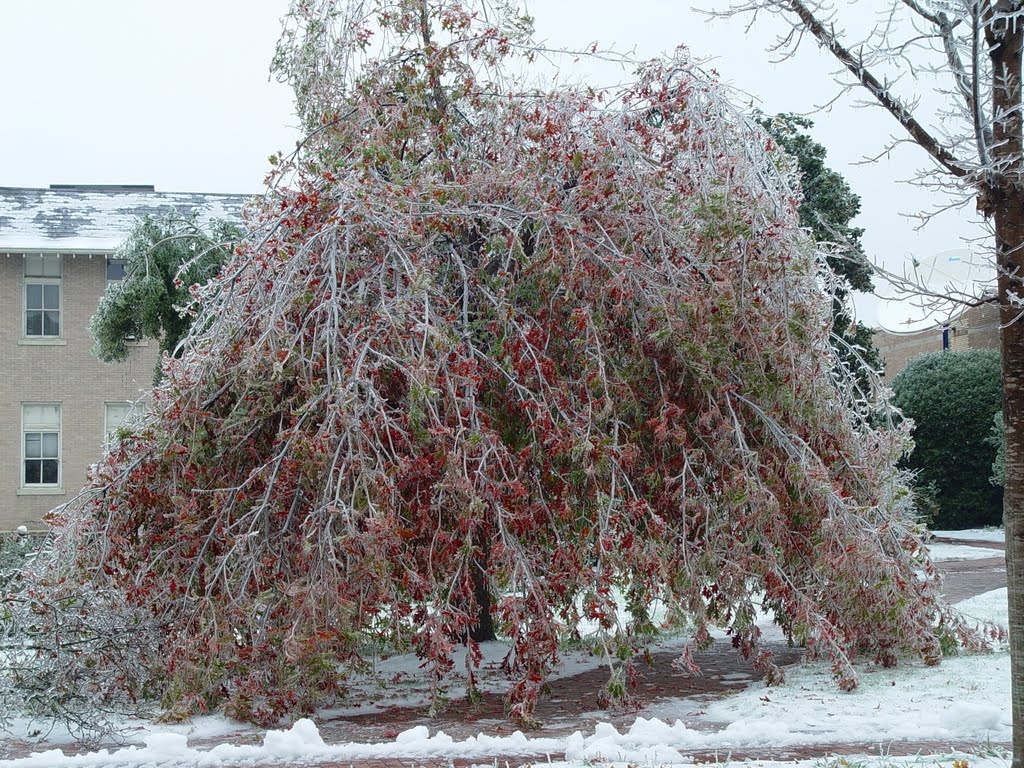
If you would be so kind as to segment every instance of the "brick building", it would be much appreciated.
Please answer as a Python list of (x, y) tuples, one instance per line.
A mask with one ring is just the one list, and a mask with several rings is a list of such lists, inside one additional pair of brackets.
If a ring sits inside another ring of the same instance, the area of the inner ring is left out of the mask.
[(123, 364), (104, 364), (94, 357), (88, 324), (109, 282), (123, 278), (125, 264), (116, 257), (116, 250), (138, 217), (198, 211), (201, 219), (239, 219), (243, 198), (237, 195), (159, 193), (146, 186), (52, 186), (48, 189), (0, 188), (0, 359), (4, 396), (0, 401), (0, 532), (23, 525), (38, 530), (46, 512), (75, 496), (85, 482), (87, 468), (100, 457), (107, 434), (118, 426), (132, 403), (142, 397), (151, 384), (158, 345), (139, 341)]
[(1000, 349), (1000, 321), (998, 304), (993, 300), (966, 309), (944, 323), (936, 324), (926, 329), (908, 333), (896, 333), (881, 329), (875, 330), (874, 341), (883, 358), (885, 379), (889, 382), (915, 357), (933, 351), (969, 349)]

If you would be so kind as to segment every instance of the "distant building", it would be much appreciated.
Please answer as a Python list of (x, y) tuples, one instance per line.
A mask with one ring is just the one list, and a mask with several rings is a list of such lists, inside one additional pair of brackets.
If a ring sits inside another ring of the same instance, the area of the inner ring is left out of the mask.
[(908, 264), (905, 276), (908, 283), (920, 286), (932, 296), (955, 294), (969, 299), (975, 297), (979, 304), (973, 307), (954, 306), (952, 314), (942, 317), (923, 308), (921, 302), (881, 299), (874, 308), (876, 318), (870, 324), (875, 328), (874, 341), (883, 358), (885, 379), (889, 382), (915, 357), (933, 351), (969, 349), (998, 349), (1000, 344), (1000, 323), (999, 310), (994, 297), (995, 270), (987, 256), (964, 249), (952, 249)]
[(994, 298), (979, 305), (968, 308), (947, 321), (922, 330), (908, 333), (896, 333), (876, 328), (873, 339), (883, 358), (885, 380), (889, 382), (914, 358), (929, 352), (947, 350), (980, 349), (1000, 349), (1000, 316), (998, 304)]
[(119, 426), (130, 406), (150, 386), (157, 357), (157, 345), (138, 341), (124, 364), (104, 364), (94, 357), (87, 325), (109, 283), (123, 279), (124, 265), (114, 254), (140, 216), (198, 212), (202, 219), (239, 219), (244, 198), (240, 195), (159, 193), (150, 186), (91, 186), (53, 185), (48, 189), (0, 188), (0, 371), (4, 395), (0, 400), (0, 530), (43, 527), (43, 514), (73, 497), (85, 483), (87, 468), (100, 457), (106, 436)]

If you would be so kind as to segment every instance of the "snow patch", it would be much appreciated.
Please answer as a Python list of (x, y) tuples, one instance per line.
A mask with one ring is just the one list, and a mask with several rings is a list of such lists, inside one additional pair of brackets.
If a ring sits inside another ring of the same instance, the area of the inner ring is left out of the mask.
[(1003, 552), (997, 549), (965, 545), (938, 543), (930, 543), (928, 548), (932, 561), (937, 562), (956, 560), (967, 560), (991, 558), (1004, 558)]
[(989, 527), (981, 528), (958, 530), (935, 530), (930, 532), (938, 537), (974, 541), (980, 541), (998, 543), (1005, 543), (1005, 532), (1003, 528)]
[(1002, 588), (984, 593), (960, 602), (954, 606), (958, 613), (970, 621), (981, 623), (988, 622), (1004, 628), (1008, 626), (1008, 601), (1007, 588)]

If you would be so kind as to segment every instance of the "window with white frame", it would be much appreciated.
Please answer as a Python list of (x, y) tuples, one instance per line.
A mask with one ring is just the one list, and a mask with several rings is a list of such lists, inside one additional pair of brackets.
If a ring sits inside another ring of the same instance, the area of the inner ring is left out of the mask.
[(128, 419), (133, 409), (133, 404), (129, 402), (105, 402), (104, 427), (104, 446), (109, 448), (117, 436), (117, 430), (121, 428)]
[(61, 333), (61, 265), (60, 256), (55, 254), (40, 254), (38, 255), (26, 255), (24, 259), (24, 300), (25, 312), (24, 333), (26, 337), (45, 338), (59, 338)]
[(61, 440), (61, 405), (57, 403), (24, 403), (22, 407), (22, 444), (23, 462), (22, 483), (25, 488), (42, 487), (56, 487), (60, 486)]

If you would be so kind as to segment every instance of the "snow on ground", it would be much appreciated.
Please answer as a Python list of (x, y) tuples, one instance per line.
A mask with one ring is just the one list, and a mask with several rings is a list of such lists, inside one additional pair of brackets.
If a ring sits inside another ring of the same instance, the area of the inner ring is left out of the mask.
[(966, 545), (949, 544), (932, 542), (928, 546), (932, 561), (937, 562), (953, 560), (963, 560), (989, 558), (1003, 558), (1003, 551), (991, 548)]
[[(882, 750), (878, 753), (867, 755), (822, 756), (804, 760), (781, 761), (773, 760), (735, 760), (728, 751), (723, 751), (711, 765), (727, 768), (732, 765), (754, 768), (951, 768), (956, 760), (962, 760), (971, 768), (1009, 768), (1010, 760), (1004, 757), (980, 757), (976, 753), (968, 754), (955, 753), (927, 755), (893, 756)], [(545, 768), (594, 768), (594, 764), (586, 762), (544, 761), (541, 765)], [(637, 763), (628, 761), (602, 761), (599, 768), (638, 768)], [(483, 766), (474, 766), (474, 768), (495, 768), (491, 764)], [(697, 765), (690, 761), (684, 765)], [(657, 765), (650, 762), (647, 766)]]
[(22, 758), (0, 762), (6, 768), (120, 768), (148, 766), (182, 766), (213, 767), (296, 762), (307, 764), (330, 761), (354, 762), (362, 760), (395, 757), (410, 759), (455, 758), (482, 759), (516, 755), (543, 755), (548, 752), (563, 752), (565, 739), (530, 739), (520, 732), (505, 737), (491, 737), (483, 734), (457, 742), (442, 732), (430, 735), (426, 727), (419, 726), (399, 734), (392, 743), (325, 745), (315, 724), (310, 719), (300, 719), (289, 729), (268, 731), (261, 745), (238, 745), (225, 743), (206, 750), (198, 750), (188, 746), (186, 737), (179, 734), (155, 733), (146, 737), (145, 746), (131, 746), (115, 750), (103, 750), (81, 755), (66, 755), (60, 750), (50, 750)]
[[(154, 734), (169, 734), (191, 739), (214, 740), (230, 740), (260, 732), (254, 727), (219, 714), (210, 714), (192, 718), (188, 721), (179, 723), (157, 723), (151, 720), (124, 718), (113, 724), (117, 730), (118, 743), (142, 745), (148, 737)], [(4, 731), (15, 740), (23, 742), (38, 742), (42, 745), (58, 747), (75, 744), (78, 739), (63, 724), (20, 717), (11, 717)], [(7, 764), (0, 760), (0, 767)]]
[[(531, 738), (518, 731), (510, 736), (493, 737), (483, 734), (457, 741), (440, 731), (432, 735), (421, 725), (399, 734), (393, 742), (326, 744), (312, 720), (301, 719), (289, 729), (267, 732), (261, 745), (221, 744), (203, 751), (189, 747), (185, 736), (168, 733), (151, 734), (143, 747), (134, 746), (79, 755), (67, 755), (56, 749), (0, 763), (7, 768), (140, 768), (144, 766), (190, 766), (216, 768), (244, 765), (268, 765), (299, 762), (307, 766), (323, 762), (352, 763), (370, 759), (399, 758), (407, 760), (448, 759), (493, 760), (515, 756), (538, 756), (538, 763), (548, 762), (550, 754), (564, 755), (564, 765), (584, 765), (609, 761), (652, 766), (690, 764), (694, 761), (683, 753), (687, 750), (722, 750), (724, 758), (731, 746), (780, 746), (777, 732), (791, 733), (787, 722), (775, 721), (774, 726), (737, 721), (720, 733), (692, 730), (676, 719), (672, 725), (660, 719), (638, 717), (630, 728), (620, 732), (609, 723), (599, 723), (592, 734), (585, 736), (578, 731), (567, 738)], [(981, 743), (1003, 715), (971, 712), (965, 714)], [(958, 738), (947, 730), (939, 736), (944, 739)], [(866, 733), (862, 729), (853, 741), (862, 742)], [(885, 726), (882, 715), (870, 727)], [(867, 724), (857, 721), (848, 728), (864, 728)], [(950, 724), (958, 734), (964, 730), (951, 720)], [(792, 744), (816, 743), (797, 739)], [(884, 741), (890, 729), (880, 732)]]
[[(706, 705), (703, 720), (719, 725), (715, 731), (699, 734), (693, 746), (706, 749), (743, 749), (864, 742), (952, 740), (961, 741), (1005, 741), (1011, 738), (1008, 654), (948, 659), (935, 668), (907, 661), (892, 671), (859, 664), (860, 686), (850, 694), (837, 689), (827, 664), (815, 663), (788, 668), (785, 687), (767, 687), (762, 682)], [(647, 708), (646, 714), (664, 718), (679, 710), (673, 701)]]
[(1007, 587), (987, 592), (972, 598), (957, 603), (955, 607), (959, 613), (969, 620), (980, 623), (987, 622), (1003, 627), (1008, 627), (1008, 602)]
[(1004, 543), (1005, 539), (1005, 534), (1003, 528), (990, 527), (982, 528), (959, 530), (935, 530), (930, 532), (937, 537), (986, 542)]
[[(400, 758), (412, 761), (442, 758), (479, 760), (484, 764), (517, 755), (536, 755), (540, 764), (549, 762), (547, 755), (565, 756), (565, 762), (551, 764), (560, 768), (577, 768), (598, 762), (647, 766), (693, 763), (687, 750), (720, 751), (726, 762), (730, 751), (750, 752), (796, 746), (822, 746), (850, 743), (936, 740), (986, 744), (1010, 740), (1008, 655), (1003, 652), (948, 659), (935, 668), (908, 661), (893, 671), (860, 664), (861, 686), (851, 694), (838, 691), (824, 662), (789, 667), (785, 686), (769, 688), (759, 683), (712, 702), (701, 702), (702, 714), (688, 726), (675, 718), (696, 708), (692, 700), (666, 700), (647, 708), (634, 724), (621, 732), (608, 723), (599, 723), (591, 734), (576, 733), (564, 738), (531, 738), (519, 732), (497, 738), (483, 734), (457, 741), (440, 731), (433, 734), (421, 726), (402, 732), (393, 741), (373, 744), (325, 744), (313, 721), (301, 720), (289, 729), (267, 732), (261, 745), (220, 744), (210, 749), (194, 749), (180, 730), (160, 727), (145, 736), (144, 745), (71, 756), (55, 749), (0, 763), (3, 768), (64, 768), (219, 767), (332, 761), (347, 764), (375, 758)], [(757, 765), (797, 768), (846, 768), (851, 765), (910, 766), (951, 765), (951, 755), (889, 758), (880, 756), (782, 763), (757, 761)], [(1001, 589), (962, 602), (956, 607), (969, 619), (1006, 623), (1006, 589)], [(971, 768), (1002, 768), (1008, 764), (1001, 758), (970, 756)], [(210, 734), (228, 723), (215, 718), (197, 718), (196, 732)], [(496, 655), (499, 648), (488, 648), (488, 655)]]

